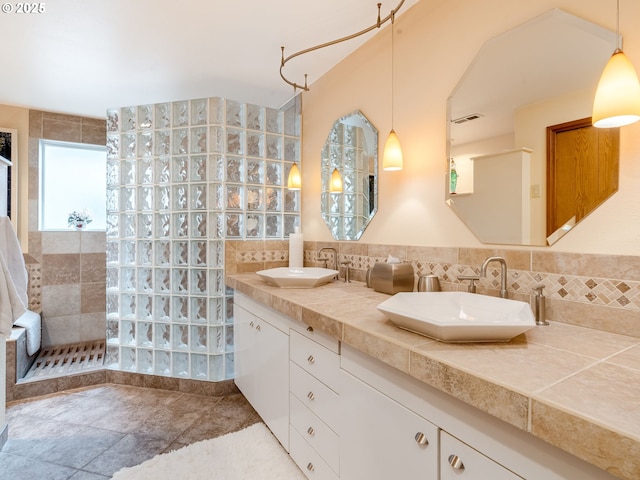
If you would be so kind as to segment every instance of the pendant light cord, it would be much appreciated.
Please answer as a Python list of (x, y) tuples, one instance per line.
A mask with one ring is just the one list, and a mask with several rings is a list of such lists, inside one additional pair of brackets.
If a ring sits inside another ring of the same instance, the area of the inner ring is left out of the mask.
[(394, 63), (394, 31), (395, 11), (392, 11), (391, 14), (391, 118), (392, 126), (391, 124), (392, 131), (394, 128), (394, 91), (395, 93), (394, 86), (394, 70), (395, 72)]
[(617, 9), (616, 14), (617, 12), (616, 19), (616, 40), (617, 44), (616, 47), (616, 51), (618, 50), (622, 50), (621, 40), (619, 26), (620, 21), (620, 17), (619, 10), (620, 12), (619, 6), (620, 0), (617, 0)]

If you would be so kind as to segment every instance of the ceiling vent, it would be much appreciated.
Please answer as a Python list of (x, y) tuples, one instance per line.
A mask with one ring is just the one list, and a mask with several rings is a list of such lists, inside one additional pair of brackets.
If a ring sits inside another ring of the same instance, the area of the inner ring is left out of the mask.
[(469, 121), (475, 120), (480, 118), (484, 116), (478, 113), (473, 113), (475, 114), (471, 114), (451, 120), (452, 123), (456, 124), (460, 124), (465, 123)]

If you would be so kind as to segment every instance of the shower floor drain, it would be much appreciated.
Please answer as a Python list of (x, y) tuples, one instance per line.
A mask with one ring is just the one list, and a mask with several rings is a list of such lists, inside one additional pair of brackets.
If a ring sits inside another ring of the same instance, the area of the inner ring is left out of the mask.
[(103, 368), (105, 347), (105, 341), (96, 341), (94, 342), (74, 344), (60, 346), (44, 347), (29, 370), (22, 380), (32, 380), (50, 377), (80, 373)]

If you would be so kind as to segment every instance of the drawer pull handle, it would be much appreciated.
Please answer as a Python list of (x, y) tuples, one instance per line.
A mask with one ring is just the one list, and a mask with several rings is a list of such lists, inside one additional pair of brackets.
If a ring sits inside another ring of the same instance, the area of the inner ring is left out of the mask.
[(252, 320), (249, 325), (251, 326), (249, 327), (254, 327), (254, 323)]
[(311, 427), (309, 427), (307, 431), (308, 435), (310, 436), (314, 436), (315, 432), (313, 428)]
[(315, 396), (313, 392), (310, 391), (307, 395), (307, 396), (310, 400), (314, 400)]
[(256, 330), (259, 331), (261, 330), (261, 326), (259, 323), (256, 327)]
[(315, 360), (313, 356), (314, 355), (310, 355), (307, 359), (308, 363), (310, 364), (314, 364)]
[(308, 471), (314, 471), (314, 467), (312, 463), (308, 463), (307, 467), (306, 467)]
[(309, 332), (313, 332), (314, 331), (313, 327), (309, 326), (308, 326), (306, 330)]
[(459, 470), (464, 470), (464, 465), (460, 458), (456, 455), (453, 454), (448, 457), (448, 461), (452, 468)]
[(417, 432), (414, 438), (418, 445), (429, 445), (428, 439), (427, 438), (425, 434), (421, 432)]

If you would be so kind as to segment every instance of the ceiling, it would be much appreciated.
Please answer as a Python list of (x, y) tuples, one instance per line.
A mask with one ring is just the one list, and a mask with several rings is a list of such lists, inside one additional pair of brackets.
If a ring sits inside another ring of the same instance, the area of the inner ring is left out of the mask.
[[(31, 14), (5, 13), (0, 16), (5, 48), (2, 61), (4, 74), (0, 86), (0, 104), (12, 105), (63, 113), (103, 118), (107, 109), (133, 105), (215, 96), (277, 108), (293, 97), (293, 88), (280, 79), (281, 46), (285, 46), (285, 55), (359, 31), (375, 23), (377, 16), (376, 0), (251, 0), (222, 2), (218, 0), (57, 0), (43, 3), (45, 12)], [(291, 80), (301, 84), (307, 72), (310, 84), (380, 30), (375, 30), (361, 37), (296, 58), (286, 65), (284, 73)], [(391, 0), (382, 6), (382, 18), (398, 5), (399, 0)], [(420, 0), (406, 0), (398, 15), (402, 14)]]

